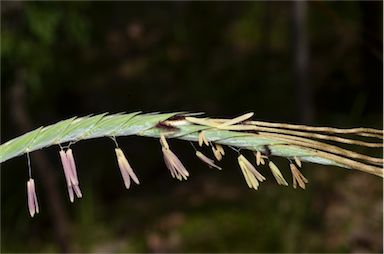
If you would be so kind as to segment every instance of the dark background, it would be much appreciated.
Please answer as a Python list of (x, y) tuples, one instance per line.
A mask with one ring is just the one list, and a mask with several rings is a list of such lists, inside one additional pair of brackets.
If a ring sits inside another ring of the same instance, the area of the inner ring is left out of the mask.
[[(166, 112), (185, 110), (206, 113), (210, 116), (233, 117), (249, 111), (255, 112), (255, 119), (273, 121), (344, 127), (369, 127), (382, 128), (383, 112), (382, 2), (183, 2), (5, 2), (1, 1), (1, 137), (4, 142), (25, 132), (70, 117), (105, 112), (161, 111)], [(25, 187), (28, 176), (25, 155), (1, 164), (1, 252), (54, 252), (58, 251), (97, 252), (382, 252), (382, 180), (374, 176), (333, 167), (305, 164), (303, 172), (310, 181), (307, 190), (279, 187), (269, 175), (258, 191), (248, 189), (236, 163), (236, 155), (227, 150), (222, 172), (210, 169), (196, 160), (189, 144), (172, 140), (171, 145), (192, 174), (188, 181), (181, 183), (171, 178), (163, 163), (158, 141), (147, 138), (121, 137), (119, 141), (142, 183), (128, 191), (124, 189), (115, 158), (111, 140), (105, 138), (80, 142), (72, 147), (77, 160), (80, 182), (84, 197), (71, 205), (68, 199), (57, 145), (31, 154), (33, 174), (36, 182), (41, 213), (31, 220), (27, 211)], [(281, 170), (290, 183), (289, 168), (281, 164)]]

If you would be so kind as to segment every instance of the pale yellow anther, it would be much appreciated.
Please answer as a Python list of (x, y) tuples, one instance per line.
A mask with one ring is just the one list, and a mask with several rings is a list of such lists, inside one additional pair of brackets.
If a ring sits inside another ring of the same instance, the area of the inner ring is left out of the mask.
[(269, 166), (276, 180), (279, 185), (283, 185), (288, 186), (288, 184), (281, 173), (277, 166), (271, 161), (269, 162)]
[(257, 151), (256, 154), (256, 165), (259, 166), (261, 161), (261, 155), (260, 151)]
[(196, 155), (199, 159), (205, 163), (210, 167), (213, 167), (218, 169), (221, 170), (222, 168), (216, 165), (213, 160), (209, 158), (203, 154), (199, 151), (196, 151)]
[(295, 156), (294, 159), (295, 162), (297, 166), (301, 168), (302, 166), (302, 164), (299, 158)]
[(207, 146), (209, 146), (209, 143), (205, 136), (204, 131), (201, 131), (199, 134), (198, 138), (199, 138), (198, 142), (200, 147), (204, 144), (203, 143)]
[(172, 177), (176, 178), (179, 180), (185, 179), (186, 180), (189, 175), (189, 173), (181, 162), (175, 154), (170, 150), (163, 147), (162, 150), (165, 163), (168, 169), (170, 170)]
[(216, 145), (216, 150), (218, 150), (221, 155), (225, 155), (225, 152), (223, 148), (220, 144), (216, 144), (215, 147)]
[(215, 157), (219, 162), (222, 158), (222, 155), (218, 149), (217, 150), (213, 144), (212, 146), (212, 150)]
[(265, 180), (265, 177), (261, 175), (251, 163), (242, 155), (241, 154), (238, 158), (238, 162), (243, 174), (248, 186), (257, 190), (259, 185), (259, 181), (261, 182)]
[(241, 169), (247, 184), (249, 188), (255, 188), (257, 191), (258, 185), (257, 183), (255, 187), (254, 187), (248, 176), (248, 170), (246, 168), (245, 164), (241, 161), (239, 161), (239, 165)]
[(265, 165), (265, 161), (264, 159), (268, 157), (263, 155), (262, 156), (261, 152), (257, 151), (258, 152), (254, 153), (256, 158), (256, 164), (258, 167), (261, 163), (261, 165)]
[(115, 148), (115, 151), (118, 163), (119, 168), (126, 188), (129, 189), (131, 184), (131, 178), (136, 184), (140, 184), (140, 183), (137, 177), (127, 159), (123, 152), (120, 148)]

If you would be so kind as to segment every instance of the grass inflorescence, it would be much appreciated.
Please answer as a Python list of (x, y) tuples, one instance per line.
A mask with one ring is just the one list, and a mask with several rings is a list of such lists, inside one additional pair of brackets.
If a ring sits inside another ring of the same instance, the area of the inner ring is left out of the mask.
[[(238, 153), (238, 164), (248, 186), (257, 189), (266, 178), (255, 168), (260, 165), (268, 165), (278, 184), (287, 186), (288, 183), (276, 164), (272, 161), (275, 156), (286, 158), (292, 174), (292, 181), (294, 188), (298, 186), (304, 189), (308, 181), (299, 169), (303, 166), (303, 162), (308, 162), (329, 165), (358, 170), (371, 174), (383, 177), (383, 158), (374, 157), (344, 148), (344, 145), (383, 149), (383, 131), (369, 128), (340, 129), (336, 128), (274, 123), (250, 120), (254, 113), (248, 113), (232, 119), (220, 119), (204, 117), (199, 114), (193, 114), (181, 112), (163, 114), (159, 113), (143, 114), (137, 112), (128, 114), (104, 114), (82, 117), (76, 117), (45, 127), (41, 127), (9, 141), (0, 146), (0, 163), (20, 155), (27, 154), (29, 163), (29, 154), (36, 150), (53, 145), (59, 145), (59, 152), (65, 174), (70, 200), (74, 202), (74, 193), (78, 198), (82, 197), (77, 176), (77, 169), (71, 147), (81, 140), (103, 137), (108, 137), (113, 139), (116, 145), (115, 149), (118, 167), (121, 173), (125, 187), (129, 188), (132, 181), (139, 185), (139, 181), (122, 148), (118, 146), (117, 137), (133, 135), (151, 137), (159, 139), (165, 164), (173, 178), (185, 181), (191, 174), (171, 148), (169, 142), (173, 139), (185, 140), (190, 142), (194, 148), (196, 157), (209, 167), (221, 170), (220, 162), (226, 153), (225, 148), (230, 148)], [(30, 178), (27, 184), (30, 215), (34, 216), (39, 211), (38, 207), (35, 184), (29, 167), (29, 174)], [(254, 154), (254, 159), (247, 158), (242, 154), (242, 150), (251, 150)], [(213, 154), (204, 154), (201, 149), (203, 145), (211, 148)]]

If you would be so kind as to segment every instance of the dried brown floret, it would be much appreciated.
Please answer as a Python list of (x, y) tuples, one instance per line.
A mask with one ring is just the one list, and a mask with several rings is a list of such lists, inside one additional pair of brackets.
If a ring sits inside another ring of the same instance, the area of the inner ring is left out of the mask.
[(301, 188), (304, 189), (305, 189), (305, 184), (309, 182), (298, 169), (293, 163), (290, 163), (290, 168), (292, 173), (293, 183), (293, 187), (296, 188), (298, 183)]

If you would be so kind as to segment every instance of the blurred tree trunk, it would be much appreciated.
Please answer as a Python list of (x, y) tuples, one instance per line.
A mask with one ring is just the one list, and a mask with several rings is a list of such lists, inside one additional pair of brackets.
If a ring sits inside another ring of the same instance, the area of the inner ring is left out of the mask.
[[(56, 177), (52, 168), (53, 168), (49, 161), (42, 151), (37, 151), (33, 153), (33, 162), (34, 166), (32, 170), (36, 170), (40, 181), (45, 189), (45, 196), (49, 205), (49, 212), (51, 220), (51, 224), (54, 230), (54, 235), (60, 252), (70, 252), (69, 239), (69, 226), (67, 217), (57, 186)], [(15, 82), (9, 91), (10, 101), (12, 105), (9, 107), (16, 125), (21, 132), (25, 132), (29, 131), (35, 127), (30, 119), (26, 109), (25, 101), (26, 95), (25, 86), (23, 83), (22, 73), (18, 72), (16, 75)]]
[[(363, 71), (363, 81), (361, 85), (361, 90), (366, 90), (368, 94), (367, 95), (370, 99), (365, 106), (365, 108), (372, 109), (381, 109), (382, 113), (383, 97), (383, 78), (382, 74), (383, 66), (383, 53), (382, 49), (383, 45), (383, 29), (382, 25), (383, 15), (383, 7), (382, 2), (361, 2), (360, 4), (362, 15), (362, 23), (360, 31), (361, 45), (360, 49), (361, 59), (361, 67)], [(382, 119), (383, 114), (380, 114)]]
[(292, 2), (293, 30), (294, 65), (295, 81), (296, 106), (299, 113), (299, 121), (306, 123), (312, 123), (314, 118), (314, 114), (313, 91), (308, 77), (309, 67), (309, 51), (307, 29), (307, 2), (297, 0)]

